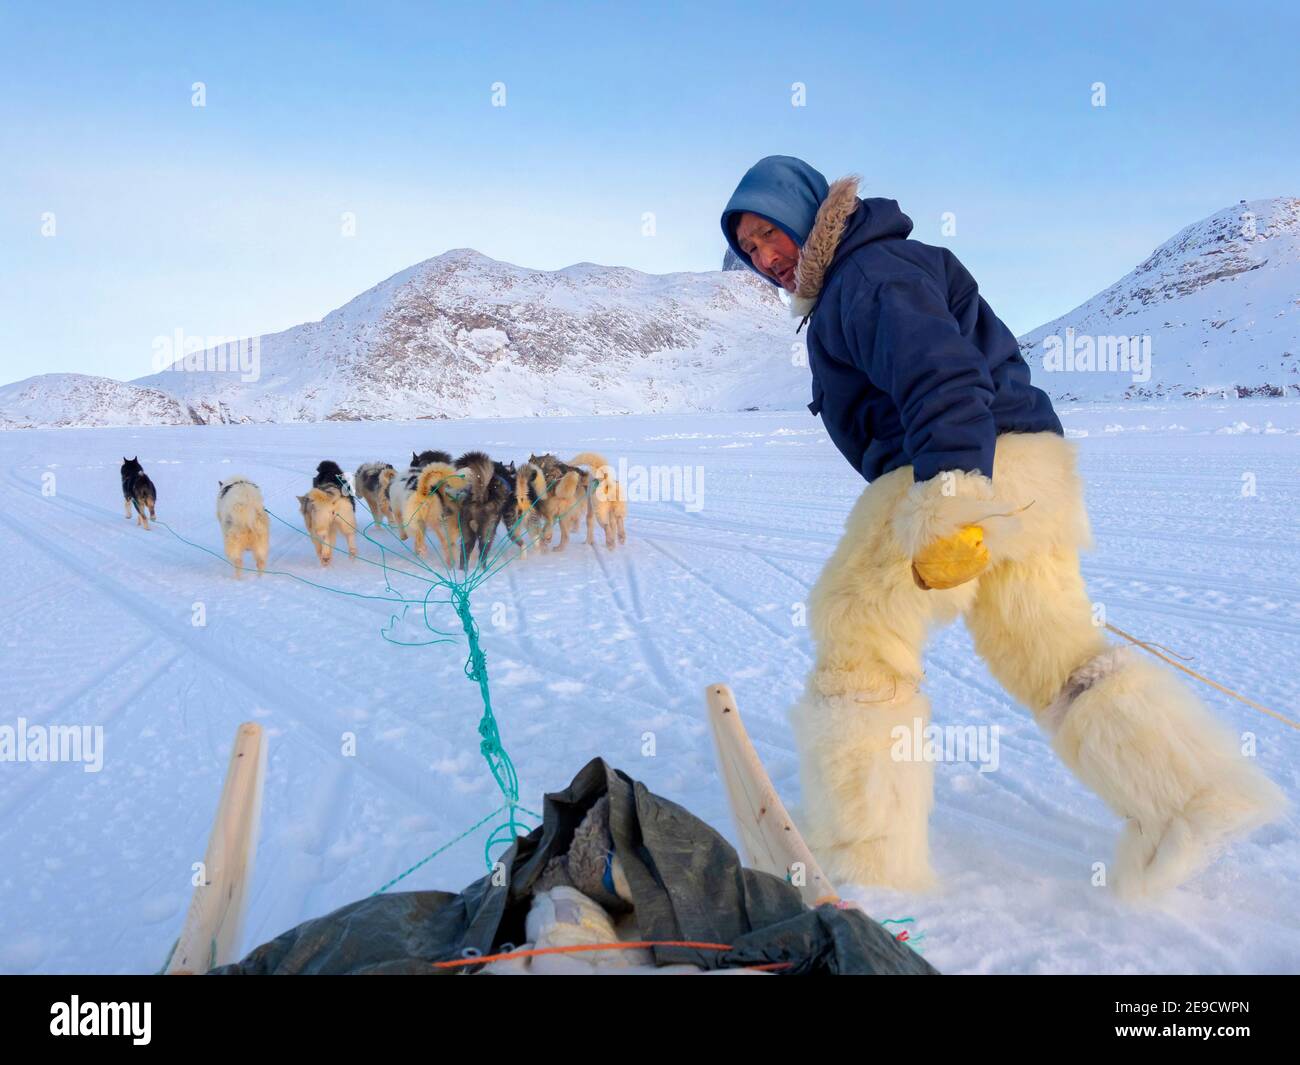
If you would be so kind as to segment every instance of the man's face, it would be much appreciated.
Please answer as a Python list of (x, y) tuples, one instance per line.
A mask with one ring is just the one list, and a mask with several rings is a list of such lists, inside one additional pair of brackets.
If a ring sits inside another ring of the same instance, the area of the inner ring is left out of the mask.
[(752, 265), (762, 274), (774, 280), (788, 291), (794, 292), (796, 287), (795, 272), (799, 257), (799, 247), (784, 231), (766, 219), (752, 213), (747, 212), (742, 214), (736, 228), (736, 243), (750, 258)]

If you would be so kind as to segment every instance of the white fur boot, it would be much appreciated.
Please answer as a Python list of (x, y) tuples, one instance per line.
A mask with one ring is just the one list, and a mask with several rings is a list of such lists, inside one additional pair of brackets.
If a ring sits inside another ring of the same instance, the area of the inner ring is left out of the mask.
[(1056, 700), (1042, 715), (1043, 726), (1054, 735), (1054, 747), (1067, 765), (1117, 813), (1129, 820), (1117, 848), (1113, 887), (1125, 898), (1153, 897), (1178, 885), (1208, 864), (1224, 843), (1280, 816), (1286, 805), (1282, 791), (1239, 753), (1233, 736), (1171, 673), (1123, 648), (1114, 648), (1090, 660), (1072, 674)]
[(925, 728), (929, 720), (929, 700), (903, 681), (892, 691), (826, 696), (811, 679), (804, 696), (790, 711), (799, 751), (803, 798), (801, 823), (807, 842), (833, 882), (918, 890), (934, 885), (929, 859), (928, 819), (933, 800), (933, 765), (927, 761), (896, 758), (895, 753), (913, 751), (913, 731)]

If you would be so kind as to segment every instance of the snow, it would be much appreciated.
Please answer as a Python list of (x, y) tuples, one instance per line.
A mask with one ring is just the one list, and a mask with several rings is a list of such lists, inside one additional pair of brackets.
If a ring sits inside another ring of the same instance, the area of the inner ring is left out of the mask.
[[(367, 894), (457, 835), (501, 802), (479, 751), (477, 689), (463, 677), (464, 644), (398, 648), (380, 638), (392, 612), (386, 603), (332, 594), (275, 574), (236, 582), (221, 563), (158, 527), (147, 533), (122, 517), (117, 464), (136, 453), (159, 488), (159, 517), (191, 540), (220, 550), (214, 509), (217, 480), (237, 470), (260, 484), (270, 509), (297, 527), (295, 500), (318, 461), (398, 460), (413, 449), (482, 447), (499, 458), (597, 449), (614, 462), (704, 469), (702, 508), (671, 500), (631, 504), (627, 546), (612, 553), (573, 542), (566, 551), (513, 562), (475, 593), (503, 741), (520, 775), (522, 803), (532, 810), (597, 754), (736, 839), (716, 771), (701, 691), (720, 679), (734, 686), (752, 736), (784, 797), (798, 804), (797, 764), (784, 711), (802, 686), (811, 647), (797, 612), (863, 486), (806, 411), (393, 423), (361, 422), (16, 431), (0, 434), (0, 462), (10, 490), (0, 520), (6, 560), (0, 723), (103, 725), (103, 771), (67, 764), (0, 763), (0, 972), (147, 972), (159, 969), (184, 919), (194, 862), (201, 860), (236, 724), (256, 719), (270, 737), (262, 832), (244, 936), (245, 949)], [(1293, 972), (1300, 968), (1300, 859), (1294, 818), (1262, 830), (1157, 908), (1130, 909), (1091, 882), (1093, 862), (1108, 860), (1121, 825), (1059, 762), (1029, 716), (997, 687), (959, 625), (935, 634), (926, 661), (936, 725), (998, 725), (998, 769), (955, 761), (938, 764), (932, 847), (942, 886), (927, 896), (848, 888), (877, 918), (913, 916), (927, 956), (943, 972)], [(1077, 403), (1062, 414), (1079, 448), (1098, 547), (1084, 562), (1090, 590), (1118, 626), (1194, 657), (1193, 667), (1294, 718), (1300, 698), (1294, 651), (1300, 631), (1300, 400)], [(1295, 798), (1300, 792), (1300, 735), (1215, 691), (1198, 689), (1225, 722), (1256, 735), (1261, 766)], [(271, 567), (359, 594), (383, 592), (379, 571), (342, 556), (322, 571), (306, 538), (273, 520)], [(483, 873), (481, 830), (425, 865), (400, 886), (458, 890)], [(356, 757), (341, 754), (347, 733), (356, 734)]]

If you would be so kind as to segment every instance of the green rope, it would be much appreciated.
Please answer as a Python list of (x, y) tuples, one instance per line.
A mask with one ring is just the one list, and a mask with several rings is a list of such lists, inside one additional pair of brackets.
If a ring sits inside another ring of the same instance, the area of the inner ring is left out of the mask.
[(497, 815), (505, 808), (504, 804), (491, 812), (447, 843), (437, 849), (371, 893), (371, 897), (382, 894), (394, 885), (455, 844), (470, 835)]
[[(426, 646), (453, 641), (453, 634), (437, 627), (430, 616), (430, 604), (451, 606), (469, 647), (464, 674), (478, 685), (483, 710), (479, 721), (480, 751), (505, 802), (466, 831), (380, 888), (374, 895), (384, 891), (504, 811), (506, 819), (491, 829), (484, 847), (484, 863), (491, 869), (495, 847), (507, 848), (532, 829), (519, 818), (520, 813), (540, 822), (543, 817), (519, 805), (518, 774), (501, 738), (491, 698), (486, 655), (481, 646), (479, 628), (471, 610), (471, 592), (510, 561), (509, 552), (528, 512), (519, 514), (502, 539), (495, 540), (490, 551), (480, 549), (477, 563), (470, 568), (458, 510), (456, 540), (460, 547), (460, 567), (442, 556), (435, 544), (431, 550), (438, 563), (432, 566), (427, 555), (414, 551), (393, 529), (403, 530), (418, 520), (448, 477), (435, 482), (407, 523), (385, 523), (374, 513), (362, 530), (347, 521), (342, 522), (380, 551), (378, 562), (360, 555), (352, 556), (383, 571), (386, 595), (372, 595), (323, 584), (286, 570), (264, 570), (269, 574), (288, 577), (319, 590), (360, 599), (375, 600), (401, 606), (401, 613), (393, 613), (379, 634), (387, 642), (400, 646)], [(418, 607), (425, 629), (433, 635), (433, 639), (403, 640), (394, 635), (413, 607)], [(394, 574), (413, 579), (428, 585), (418, 598), (408, 597), (393, 585)], [(224, 555), (184, 537), (164, 521), (155, 521), (174, 537), (240, 570)], [(267, 509), (268, 516), (319, 545), (327, 542)], [(589, 502), (589, 491), (545, 526), (549, 535), (551, 522), (565, 523), (574, 509)], [(391, 563), (389, 554), (401, 556), (406, 563), (413, 564), (417, 572)], [(343, 492), (356, 508), (356, 499), (344, 477), (339, 479)], [(374, 534), (382, 529), (398, 546), (385, 545)], [(442, 531), (447, 533), (446, 513), (439, 515)], [(424, 526), (417, 525), (416, 534), (423, 543)], [(434, 597), (439, 589), (446, 591), (446, 598)]]

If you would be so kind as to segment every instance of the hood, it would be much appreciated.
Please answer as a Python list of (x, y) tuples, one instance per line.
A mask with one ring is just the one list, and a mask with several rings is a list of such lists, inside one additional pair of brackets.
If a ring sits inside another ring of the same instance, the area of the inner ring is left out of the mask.
[[(828, 184), (823, 175), (801, 159), (787, 156), (770, 156), (762, 159), (746, 172), (727, 204), (721, 218), (721, 226), (729, 247), (742, 262), (754, 270), (752, 262), (736, 243), (734, 229), (739, 215), (746, 212), (754, 213), (770, 221), (781, 229), (800, 247), (804, 244), (813, 228), (820, 208), (828, 193)], [(764, 278), (775, 286), (776, 281)]]
[(849, 176), (833, 182), (819, 208), (813, 225), (801, 248), (800, 260), (796, 272), (796, 290), (792, 302), (792, 310), (796, 316), (805, 317), (812, 311), (830, 274), (851, 253), (864, 245), (882, 239), (907, 238), (914, 225), (895, 200), (878, 197), (859, 199), (857, 194), (860, 178)]

